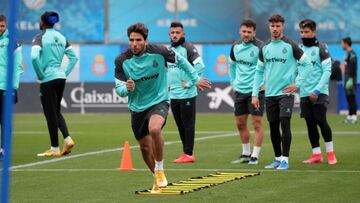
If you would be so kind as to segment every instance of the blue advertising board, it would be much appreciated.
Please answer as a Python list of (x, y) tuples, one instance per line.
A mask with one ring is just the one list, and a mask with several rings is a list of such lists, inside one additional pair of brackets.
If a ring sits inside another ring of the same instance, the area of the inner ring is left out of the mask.
[(84, 45), (80, 47), (80, 62), (81, 66), (80, 71), (80, 81), (85, 82), (113, 82), (114, 80), (115, 67), (114, 63), (115, 59), (120, 53), (121, 49), (120, 46), (110, 45), (104, 46), (106, 45)]
[[(340, 61), (341, 63), (344, 62), (344, 57), (346, 53), (341, 47), (339, 44), (335, 45), (336, 44), (330, 44), (329, 46), (328, 44), (329, 52), (332, 58)], [(360, 45), (356, 44), (358, 45), (352, 45), (353, 50), (354, 50), (357, 55), (358, 68), (357, 75), (358, 73), (358, 78), (360, 78), (360, 70), (359, 72), (360, 64), (360, 58), (359, 60), (360, 54)], [(358, 82), (360, 82), (359, 79)]]
[(340, 39), (350, 35), (355, 41), (360, 41), (360, 24), (358, 23), (360, 6), (357, 0), (349, 0), (345, 1), (339, 0), (299, 0), (295, 1), (285, 0), (269, 0), (265, 1), (261, 0), (251, 0), (251, 15), (258, 25), (257, 34), (262, 40), (269, 38), (268, 19), (273, 13), (278, 13), (285, 18), (285, 35), (295, 40), (299, 40), (300, 38), (298, 31), (298, 23), (305, 18), (311, 19), (317, 22), (317, 37), (323, 41), (336, 43), (341, 41)]
[[(177, 8), (179, 15), (179, 21), (184, 24), (187, 39), (193, 42), (201, 43), (208, 42), (231, 42), (237, 38), (239, 25), (244, 16), (243, 1), (233, 0), (222, 1), (214, 0), (177, 0), (178, 4)], [(170, 23), (174, 20), (175, 4), (175, 0), (153, 0), (149, 1), (137, 0), (130, 1), (126, 0), (109, 0), (109, 38), (110, 42), (123, 43), (127, 43), (127, 27), (132, 24), (139, 22), (145, 23), (149, 29), (149, 41), (154, 42), (161, 42), (166, 43), (170, 41), (168, 35)]]
[[(80, 69), (78, 75), (80, 75), (71, 81), (92, 82), (113, 82), (114, 78), (114, 61), (117, 55), (119, 54), (127, 48), (127, 46), (109, 45), (82, 45), (78, 46), (74, 45), (74, 47), (79, 47), (79, 63)], [(229, 82), (229, 65), (227, 62), (231, 47), (231, 43), (226, 45), (205, 45), (199, 46), (204, 63), (206, 67), (204, 72), (204, 76), (213, 82)], [(22, 45), (23, 53), (23, 62), (25, 70), (24, 74), (20, 77), (22, 82), (32, 82), (36, 81), (36, 75), (32, 67), (30, 55), (31, 49), (31, 45)], [(333, 58), (343, 62), (343, 58), (345, 53), (339, 45), (332, 44), (328, 46), (330, 54)], [(353, 48), (358, 55), (360, 55), (360, 45), (353, 45)], [(358, 71), (358, 78), (360, 78), (360, 71)], [(357, 66), (360, 67), (360, 64)], [(360, 63), (359, 59), (358, 63)]]
[(202, 56), (205, 66), (204, 77), (208, 78), (211, 82), (228, 82), (230, 81), (229, 74), (229, 64), (227, 63), (227, 59), (230, 53), (231, 46), (230, 44), (228, 45), (206, 45), (202, 46)]
[[(60, 22), (55, 25), (55, 28), (61, 30), (68, 39), (70, 41), (84, 42), (85, 41), (100, 42), (104, 41), (104, 5), (103, 0), (92, 0), (90, 4), (88, 0), (60, 0), (62, 1), (54, 0), (23, 0), (19, 2), (17, 22), (18, 34), (18, 40), (22, 42), (30, 42), (39, 31), (39, 24), (40, 16), (46, 11), (55, 11), (59, 13), (60, 17)], [(0, 3), (0, 13), (7, 14), (7, 1)]]

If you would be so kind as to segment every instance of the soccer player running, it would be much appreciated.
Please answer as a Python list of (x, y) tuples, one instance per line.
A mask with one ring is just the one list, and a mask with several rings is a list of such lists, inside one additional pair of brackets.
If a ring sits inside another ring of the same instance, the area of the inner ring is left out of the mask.
[[(8, 72), (7, 72), (9, 68), (7, 64), (8, 62), (8, 56), (7, 52), (9, 41), (9, 33), (7, 27), (7, 23), (6, 16), (0, 14), (0, 118), (1, 136), (0, 159), (0, 161), (3, 157), (3, 134), (4, 130), (2, 126), (3, 112), (3, 105), (5, 97), (6, 85), (7, 76)], [(15, 65), (14, 72), (13, 87), (14, 103), (17, 103), (17, 90), (19, 86), (20, 75), (23, 71), (22, 66), (22, 49), (20, 45), (21, 44), (17, 44), (14, 53), (14, 63)]]
[(148, 167), (154, 176), (154, 183), (151, 192), (156, 193), (161, 193), (161, 187), (165, 187), (168, 183), (164, 173), (163, 158), (164, 140), (161, 129), (165, 124), (169, 107), (169, 96), (167, 80), (167, 62), (174, 63), (186, 71), (190, 78), (190, 82), (197, 85), (200, 89), (205, 88), (210, 88), (210, 84), (207, 79), (199, 77), (192, 65), (185, 58), (164, 46), (149, 44), (147, 40), (148, 30), (146, 26), (142, 23), (137, 23), (128, 27), (127, 33), (129, 40), (129, 48), (115, 59), (115, 79), (116, 91), (118, 95), (123, 97), (128, 96), (128, 104), (131, 114), (132, 129), (137, 140), (138, 140), (143, 158)]
[(341, 69), (344, 74), (344, 85), (346, 98), (347, 100), (349, 113), (345, 120), (343, 121), (344, 123), (355, 124), (357, 123), (357, 105), (356, 101), (357, 71), (357, 56), (353, 49), (352, 48), (352, 41), (350, 37), (346, 37), (341, 40), (341, 44), (342, 48), (346, 51), (345, 60), (345, 62), (341, 64)]
[[(265, 84), (265, 101), (267, 117), (270, 128), (270, 134), (275, 156), (274, 161), (269, 165), (264, 168), (275, 168), (281, 170), (285, 170), (289, 168), (289, 155), (292, 135), (291, 132), (290, 122), (294, 101), (294, 97), (293, 93), (301, 86), (303, 81), (307, 74), (312, 69), (312, 64), (303, 52), (295, 42), (285, 37), (283, 33), (285, 20), (280, 14), (275, 14), (269, 17), (269, 26), (271, 39), (264, 43), (263, 47), (260, 49), (252, 94), (252, 103), (256, 109), (261, 107), (258, 98), (259, 88), (264, 76)], [(302, 64), (301, 68), (297, 69), (297, 63)], [(280, 132), (281, 125), (282, 136)]]
[[(55, 23), (59, 22), (59, 17), (58, 13), (51, 11), (47, 11), (41, 15), (40, 24), (40, 29), (43, 31), (34, 37), (31, 54), (32, 63), (37, 76), (40, 81), (40, 97), (50, 136), (51, 148), (43, 153), (39, 153), (38, 156), (61, 156), (70, 153), (75, 144), (69, 134), (65, 120), (61, 113), (61, 104), (67, 76), (70, 74), (78, 60), (72, 47), (64, 36), (53, 28)], [(59, 148), (58, 129), (60, 129), (64, 139), (64, 144), (61, 152)], [(69, 63), (64, 71), (61, 67), (61, 63), (64, 55), (68, 55)]]
[[(264, 109), (264, 91), (260, 91), (259, 96), (259, 100), (260, 104), (259, 108), (255, 108), (251, 103), (252, 97), (252, 90), (259, 51), (262, 42), (255, 38), (256, 30), (256, 23), (250, 19), (248, 20), (244, 20), (241, 24), (239, 33), (241, 37), (241, 41), (234, 44), (231, 49), (229, 58), (230, 68), (230, 85), (234, 88), (235, 106), (235, 114), (236, 124), (239, 131), (242, 145), (242, 153), (237, 160), (232, 161), (232, 163), (239, 163), (258, 164), (258, 159), (263, 139), (264, 130), (263, 128), (262, 117)], [(254, 145), (252, 155), (250, 149), (250, 133), (247, 124), (248, 114), (252, 114), (252, 122), (254, 129)]]
[(319, 141), (320, 136), (319, 135), (318, 126), (320, 127), (321, 133), (324, 139), (325, 143), (328, 161), (329, 164), (336, 164), (337, 160), (333, 148), (332, 131), (327, 121), (326, 115), (327, 107), (329, 103), (329, 81), (331, 73), (331, 59), (326, 45), (319, 42), (316, 37), (316, 23), (310, 19), (304, 19), (299, 23), (300, 33), (302, 41), (301, 48), (311, 61), (313, 65), (311, 72), (305, 80), (300, 88), (300, 94), (301, 100), (300, 104), (301, 110), (301, 117), (305, 118), (308, 132), (308, 136), (312, 147), (312, 154), (310, 158), (302, 162), (306, 164), (323, 163), (323, 157), (321, 151)]
[[(171, 101), (171, 109), (174, 116), (183, 146), (183, 153), (178, 158), (173, 161), (175, 163), (190, 163), (195, 162), (195, 155), (193, 154), (195, 133), (196, 107), (196, 97), (198, 93), (196, 86), (191, 80), (185, 70), (181, 68), (175, 63), (168, 63), (168, 75), (169, 93)], [(195, 69), (199, 77), (201, 77), (205, 67), (203, 61), (194, 45), (185, 40), (185, 34), (183, 30), (183, 25), (179, 22), (171, 22), (169, 35), (171, 39), (171, 49), (188, 60)]]

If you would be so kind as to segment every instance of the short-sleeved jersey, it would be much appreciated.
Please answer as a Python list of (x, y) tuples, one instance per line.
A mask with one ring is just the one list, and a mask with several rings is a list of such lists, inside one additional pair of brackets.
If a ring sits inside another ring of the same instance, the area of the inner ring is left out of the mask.
[[(121, 96), (128, 96), (128, 105), (130, 110), (134, 112), (141, 112), (152, 106), (164, 101), (169, 102), (169, 97), (167, 77), (167, 63), (174, 63), (178, 61), (185, 70), (191, 71), (192, 67), (183, 57), (179, 56), (172, 50), (160, 45), (156, 45), (148, 44), (143, 54), (139, 56), (132, 54), (131, 50), (128, 49), (117, 57), (115, 61), (115, 76), (116, 92)], [(130, 77), (135, 83), (135, 90), (128, 92), (125, 83)], [(197, 83), (199, 79), (194, 70), (190, 73), (192, 82)]]
[[(170, 98), (173, 99), (182, 99), (191, 98), (197, 96), (197, 89), (195, 85), (191, 81), (190, 77), (187, 72), (175, 63), (168, 63), (168, 79)], [(175, 51), (177, 54), (182, 56), (187, 59), (190, 63), (195, 69), (199, 76), (202, 76), (205, 67), (203, 61), (194, 45), (186, 41), (183, 42), (183, 43), (177, 46), (172, 46), (171, 49)], [(186, 88), (183, 87), (183, 81), (186, 81)]]
[[(304, 70), (311, 70), (312, 66), (309, 60), (303, 52), (299, 47), (297, 43), (285, 37), (285, 36), (278, 40), (268, 40), (260, 50), (255, 79), (253, 89), (253, 96), (257, 96), (259, 91), (259, 87), (264, 76), (265, 97), (285, 95), (285, 93), (283, 93), (283, 89), (289, 86), (293, 83), (296, 83), (296, 86), (300, 86), (306, 74)], [(297, 63), (303, 64), (302, 69), (298, 69)], [(298, 74), (301, 76), (297, 78)]]
[(252, 42), (246, 43), (242, 42), (238, 42), (233, 45), (230, 52), (229, 62), (230, 66), (230, 82), (232, 86), (237, 92), (244, 93), (248, 93), (252, 92), (253, 83), (257, 64), (259, 51), (263, 42), (255, 38)]
[(329, 93), (329, 81), (331, 73), (331, 60), (329, 52), (326, 45), (318, 42), (317, 41), (316, 45), (308, 47), (300, 44), (300, 47), (304, 52), (310, 60), (313, 66), (308, 77), (304, 79), (303, 85), (300, 88), (300, 96), (303, 97), (309, 96), (315, 91), (319, 91), (320, 93), (328, 95)]

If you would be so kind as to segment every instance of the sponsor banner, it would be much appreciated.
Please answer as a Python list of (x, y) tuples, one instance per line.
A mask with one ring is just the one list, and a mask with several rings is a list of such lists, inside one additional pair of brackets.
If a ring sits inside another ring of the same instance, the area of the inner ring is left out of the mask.
[(82, 45), (80, 48), (80, 56), (81, 70), (80, 81), (85, 82), (113, 82), (114, 80), (115, 65), (114, 64), (115, 58), (119, 55), (121, 50), (120, 46), (110, 45)]
[[(31, 42), (35, 35), (39, 33), (39, 24), (40, 16), (46, 11), (55, 11), (59, 13), (60, 17), (60, 22), (55, 25), (55, 29), (61, 30), (68, 39), (69, 41), (88, 42), (100, 42), (104, 41), (104, 7), (103, 0), (92, 0), (90, 4), (87, 0), (42, 0), (20, 0), (18, 4), (18, 13), (16, 25), (18, 29), (18, 40), (21, 42)], [(7, 14), (8, 7), (7, 4), (8, 1), (2, 1), (0, 5), (0, 13)]]
[[(114, 83), (98, 83), (67, 83), (64, 93), (64, 97), (61, 103), (62, 108), (62, 112), (84, 113), (103, 112), (114, 113), (125, 112), (129, 112), (127, 103), (128, 101), (127, 97), (119, 97), (116, 93), (114, 87)], [(197, 97), (197, 112), (234, 112), (234, 102), (233, 91), (231, 87), (228, 83), (218, 83), (216, 82), (212, 84), (212, 89), (208, 89), (201, 91)], [(39, 83), (22, 83), (18, 91), (19, 101), (16, 107), (16, 112), (21, 113), (38, 113), (42, 111), (39, 95)], [(336, 112), (336, 105), (331, 105), (336, 99), (336, 83), (330, 86), (330, 101), (329, 112)], [(299, 94), (295, 94), (294, 112), (299, 112), (300, 102)], [(339, 94), (339, 101), (343, 104), (338, 104), (342, 107), (345, 100), (340, 98), (343, 94)]]
[[(289, 1), (270, 0), (266, 1), (260, 0), (253, 0), (251, 3), (251, 17), (257, 22), (257, 35), (262, 39), (268, 39), (270, 36), (268, 26), (268, 19), (273, 13), (278, 13), (285, 18), (285, 35), (294, 40), (300, 40), (300, 36), (298, 32), (298, 23), (303, 19), (308, 18), (317, 22), (317, 36), (321, 41), (328, 42), (339, 43), (340, 39), (347, 36), (351, 36), (354, 41), (360, 41), (360, 24), (358, 23), (360, 6), (357, 0), (349, 0), (345, 1), (339, 0), (305, 0)], [(346, 15), (344, 15), (344, 11), (346, 11)]]
[[(116, 93), (114, 87), (115, 87), (114, 83), (67, 83), (65, 88), (64, 95), (62, 102), (61, 101), (62, 112), (82, 113), (95, 112), (111, 112), (115, 113), (124, 112), (128, 112), (127, 101), (127, 97), (119, 97)], [(18, 91), (19, 101), (16, 107), (16, 112), (29, 113), (42, 112), (41, 104), (39, 94), (39, 84), (35, 83), (22, 83)]]
[[(331, 44), (333, 45), (328, 45), (329, 51), (332, 58), (340, 61), (341, 63), (344, 62), (345, 58), (345, 56), (346, 52), (344, 51), (340, 45), (337, 45)], [(360, 66), (360, 59), (359, 61), (360, 53), (360, 46), (359, 44), (355, 44), (351, 46), (357, 55), (358, 59), (357, 61), (358, 63), (358, 70)], [(358, 78), (360, 78), (360, 71), (358, 71), (357, 74), (358, 74)], [(340, 42), (338, 43), (340, 44)], [(359, 80), (358, 81), (359, 83)]]
[[(212, 85), (212, 89), (207, 89), (201, 92), (199, 92), (199, 94), (197, 98), (197, 111), (200, 112), (233, 112), (234, 110), (234, 93), (233, 88), (228, 84), (230, 83), (213, 83)], [(294, 111), (294, 112), (298, 112), (300, 107), (300, 98), (299, 94), (295, 94)]]
[(136, 0), (131, 1), (125, 0), (109, 0), (109, 41), (117, 43), (127, 43), (127, 27), (132, 24), (139, 22), (145, 23), (149, 29), (149, 41), (167, 43), (170, 41), (168, 35), (170, 23), (174, 20), (175, 10), (177, 8), (179, 21), (183, 23), (188, 40), (199, 43), (210, 42), (231, 42), (238, 37), (238, 33), (239, 21), (244, 18), (244, 6), (242, 1), (234, 0), (221, 1), (215, 0), (154, 0), (150, 1)]
[[(108, 45), (72, 45), (76, 53), (80, 60), (76, 65), (69, 77), (67, 81), (76, 82), (114, 82), (114, 63), (116, 56), (126, 49), (128, 46)], [(203, 59), (205, 65), (204, 76), (213, 82), (227, 82), (230, 80), (229, 75), (229, 65), (227, 62), (232, 44), (228, 44), (226, 45), (196, 45), (200, 55)], [(21, 78), (21, 82), (36, 82), (36, 75), (33, 69), (30, 55), (31, 49), (31, 45), (23, 45), (23, 64), (25, 71)], [(333, 45), (328, 45), (329, 50), (331, 57), (342, 62), (345, 54), (340, 45)], [(360, 54), (360, 45), (356, 44), (352, 46), (356, 53)], [(61, 67), (65, 68), (67, 64), (67, 57), (65, 57)], [(360, 78), (360, 70), (358, 73), (358, 78)], [(360, 60), (358, 60), (359, 66), (360, 68)]]
[(204, 63), (205, 63), (204, 77), (208, 78), (210, 81), (215, 82), (228, 82), (230, 81), (229, 74), (229, 65), (227, 61), (228, 58), (230, 53), (231, 45), (229, 44), (227, 45), (203, 45), (202, 48), (203, 55), (202, 55)]

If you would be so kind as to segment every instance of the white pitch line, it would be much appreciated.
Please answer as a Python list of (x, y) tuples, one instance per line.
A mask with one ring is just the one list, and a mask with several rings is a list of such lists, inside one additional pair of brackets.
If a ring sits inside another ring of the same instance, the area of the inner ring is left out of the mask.
[[(196, 131), (195, 134), (214, 134), (231, 133), (238, 133), (235, 131)], [(332, 131), (333, 135), (360, 135), (360, 130), (359, 132), (355, 131)], [(306, 134), (309, 132), (305, 131), (292, 131), (292, 134)], [(167, 134), (178, 134), (178, 131), (165, 131), (162, 133)], [(263, 132), (268, 134), (271, 132), (269, 131), (265, 131)], [(250, 133), (254, 133), (254, 131), (250, 131)]]
[[(16, 169), (23, 168), (51, 163), (57, 162), (70, 159), (94, 155), (111, 152), (119, 151), (123, 150), (123, 147), (120, 148), (110, 149), (84, 153), (80, 154), (72, 155), (64, 157), (56, 158), (48, 160), (30, 163), (28, 164), (17, 165), (10, 168), (12, 169)], [(195, 142), (196, 141), (211, 139), (233, 136), (238, 135), (238, 133), (236, 132), (230, 133), (232, 132), (224, 134), (197, 138), (195, 138)], [(335, 131), (337, 132), (333, 132), (333, 134), (341, 134), (342, 132), (345, 134), (359, 134), (359, 132), (349, 131)], [(168, 141), (170, 142), (165, 142), (165, 145), (175, 144), (177, 143), (181, 143), (181, 141)], [(301, 131), (297, 132), (293, 132), (293, 134), (304, 132), (302, 133), (308, 133), (305, 131)], [(129, 148), (139, 148), (138, 144), (137, 146), (132, 146)], [(228, 131), (223, 131), (226, 132)]]
[[(118, 151), (123, 150), (123, 147), (119, 148), (111, 149), (97, 151), (84, 153), (75, 155), (66, 156), (43, 161), (35, 162), (27, 164), (18, 165), (11, 167), (11, 170), (23, 168), (51, 163), (57, 162), (65, 160), (71, 159), (88, 156), (106, 153)], [(221, 135), (213, 136), (211, 136), (199, 138), (194, 139), (197, 141), (198, 140), (214, 139), (217, 138), (233, 136), (237, 134), (234, 133), (230, 133)], [(166, 144), (164, 145), (169, 145), (179, 143), (181, 143), (181, 141), (169, 141), (164, 143)], [(132, 146), (129, 148), (139, 148), (139, 145), (135, 145), (137, 146)]]
[[(274, 170), (256, 169), (220, 169), (222, 168), (214, 169), (170, 169), (166, 168), (165, 171), (182, 172), (194, 172), (198, 171), (217, 172), (267, 172), (275, 172), (282, 173), (280, 172), (301, 173), (360, 173), (360, 170), (294, 170), (290, 169), (285, 171)], [(107, 172), (118, 171), (120, 170), (113, 168), (115, 169), (14, 169), (11, 171), (16, 172)], [(136, 169), (133, 171), (138, 172), (149, 172), (149, 169)]]
[[(236, 133), (236, 131), (196, 131), (195, 134), (208, 135), (217, 134), (232, 133)], [(15, 131), (12, 133), (17, 134), (22, 134), (27, 135), (27, 134), (31, 135), (36, 134), (48, 134), (48, 131)], [(339, 134), (340, 135), (360, 135), (360, 132), (352, 131), (334, 131), (333, 134), (335, 135)], [(292, 134), (307, 134), (307, 131), (292, 131)], [(167, 134), (178, 134), (178, 131), (165, 131), (162, 133)], [(83, 134), (83, 132), (78, 132), (77, 133), (76, 131), (71, 133), (75, 134)], [(270, 133), (270, 131), (265, 131), (265, 133)], [(250, 131), (250, 133), (254, 133), (254, 131)]]
[[(47, 131), (13, 131), (13, 134), (20, 135), (36, 135), (49, 134), (49, 132)], [(77, 131), (73, 131), (70, 133), (75, 134), (84, 134), (81, 132)]]

